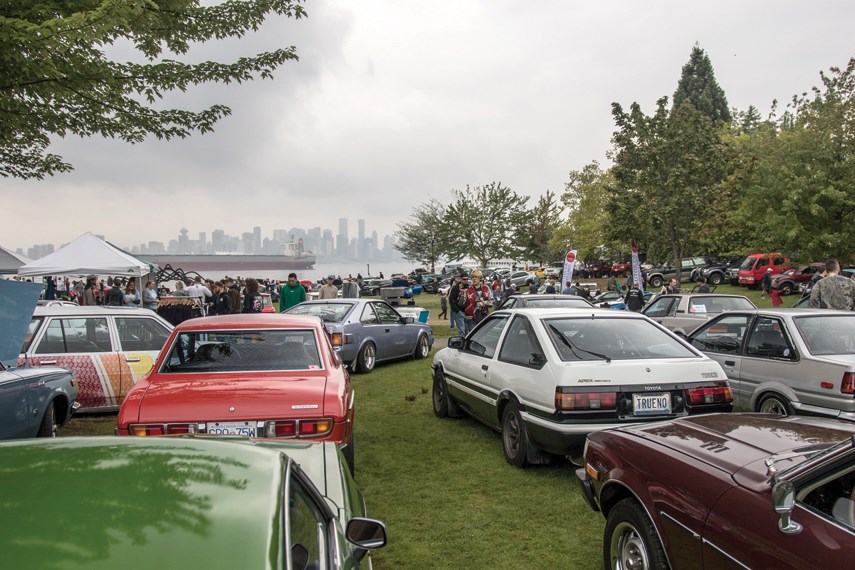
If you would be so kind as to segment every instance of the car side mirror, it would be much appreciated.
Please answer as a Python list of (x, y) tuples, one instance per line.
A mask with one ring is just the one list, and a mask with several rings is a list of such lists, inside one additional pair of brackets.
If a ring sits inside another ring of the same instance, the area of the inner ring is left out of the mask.
[(458, 349), (462, 349), (464, 346), (464, 338), (460, 336), (456, 336), (458, 337), (453, 337), (449, 338), (448, 343), (448, 348)]
[(791, 520), (791, 515), (795, 505), (795, 489), (792, 481), (779, 481), (773, 485), (772, 492), (772, 503), (773, 509), (779, 516), (778, 528), (783, 534), (794, 535), (801, 533), (802, 525)]
[(356, 518), (350, 520), (347, 525), (345, 535), (347, 540), (358, 548), (354, 550), (353, 555), (357, 562), (363, 558), (369, 550), (381, 548), (387, 544), (387, 535), (384, 523), (373, 519), (363, 518)]

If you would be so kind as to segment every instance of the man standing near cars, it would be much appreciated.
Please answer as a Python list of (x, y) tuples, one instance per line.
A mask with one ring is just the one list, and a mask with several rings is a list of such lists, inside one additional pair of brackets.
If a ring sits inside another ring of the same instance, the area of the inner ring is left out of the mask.
[(545, 294), (558, 294), (557, 288), (555, 284), (556, 283), (556, 279), (554, 275), (550, 275), (548, 279), (548, 283), (545, 290)]
[(324, 285), (320, 287), (319, 291), (318, 300), (327, 299), (336, 299), (338, 296), (338, 289), (334, 283), (335, 279), (335, 276), (329, 275), (326, 280)]
[(571, 281), (567, 281), (566, 286), (561, 292), (561, 294), (566, 295), (578, 295), (578, 290), (575, 286)]
[(455, 281), (450, 290), (448, 296), (451, 313), (451, 326), (457, 329), (457, 335), (464, 335), (466, 331), (464, 310), (466, 301), (465, 296), (465, 292), (469, 285), (469, 278), (466, 273), (462, 273)]
[(225, 284), (227, 289), (226, 291), (230, 299), (231, 313), (234, 314), (240, 312), (241, 304), (241, 295), (240, 290), (234, 279), (226, 277)]
[(281, 287), (279, 295), (279, 310), (282, 312), (296, 305), (305, 301), (307, 297), (305, 288), (298, 282), (296, 273), (291, 272), (288, 276), (287, 282)]
[(631, 287), (625, 297), (625, 302), (627, 310), (635, 312), (640, 312), (644, 304), (644, 298), (643, 293), (639, 288), (637, 283), (632, 283)]
[(829, 259), (826, 263), (826, 276), (818, 281), (811, 291), (810, 308), (823, 308), (841, 310), (852, 310), (855, 305), (855, 281), (839, 274), (840, 270), (839, 262), (835, 259)]
[(206, 314), (206, 299), (213, 296), (213, 294), (209, 288), (202, 284), (202, 280), (201, 276), (197, 275), (194, 278), (194, 283), (186, 288), (187, 291), (190, 297), (198, 300), (203, 310), (203, 315)]
[(764, 299), (766, 294), (770, 294), (771, 288), (771, 283), (772, 271), (773, 271), (771, 267), (768, 267), (761, 281), (761, 299)]

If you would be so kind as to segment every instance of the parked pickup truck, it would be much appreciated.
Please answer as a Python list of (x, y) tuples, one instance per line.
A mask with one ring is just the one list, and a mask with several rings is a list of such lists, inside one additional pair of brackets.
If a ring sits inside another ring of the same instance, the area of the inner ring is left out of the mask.
[[(655, 267), (647, 271), (647, 282), (651, 288), (658, 288), (669, 281), (676, 276), (676, 268), (671, 264), (663, 266)], [(695, 269), (708, 265), (708, 260), (703, 257), (691, 257), (681, 259), (681, 281), (687, 282), (693, 280), (693, 273)]]
[(622, 262), (620, 263), (614, 263), (611, 267), (611, 275), (616, 277), (623, 276), (628, 276), (632, 271), (632, 262)]
[(790, 268), (790, 259), (783, 257), (781, 253), (778, 252), (774, 253), (755, 253), (747, 256), (739, 268), (738, 279), (739, 285), (746, 286), (750, 288), (757, 288), (767, 270), (771, 268), (773, 275), (781, 273), (785, 270)]

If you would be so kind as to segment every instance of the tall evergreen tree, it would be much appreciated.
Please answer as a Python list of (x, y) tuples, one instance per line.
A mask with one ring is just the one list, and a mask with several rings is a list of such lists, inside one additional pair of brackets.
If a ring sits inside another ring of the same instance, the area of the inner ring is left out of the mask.
[(678, 109), (686, 102), (691, 103), (693, 107), (715, 122), (722, 121), (727, 122), (731, 121), (731, 115), (723, 89), (717, 83), (711, 61), (702, 48), (696, 44), (693, 48), (688, 62), (683, 66), (681, 77), (673, 97), (672, 111)]

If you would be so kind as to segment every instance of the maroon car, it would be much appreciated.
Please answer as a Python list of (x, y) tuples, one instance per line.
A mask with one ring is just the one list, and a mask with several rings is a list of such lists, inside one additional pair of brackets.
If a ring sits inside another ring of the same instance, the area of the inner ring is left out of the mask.
[(772, 276), (771, 281), (771, 288), (779, 290), (782, 295), (788, 295), (798, 289), (798, 284), (810, 281), (817, 271), (823, 272), (825, 268), (825, 263), (813, 263), (810, 265), (804, 265), (794, 269), (790, 269), (783, 272)]
[(605, 567), (613, 570), (694, 569), (838, 569), (855, 567), (855, 423), (804, 417), (784, 417), (761, 414), (713, 414), (687, 417), (673, 421), (597, 432), (588, 436), (584, 457), (585, 466), (576, 471), (584, 493), (593, 510), (600, 510), (607, 519), (603, 544)]

